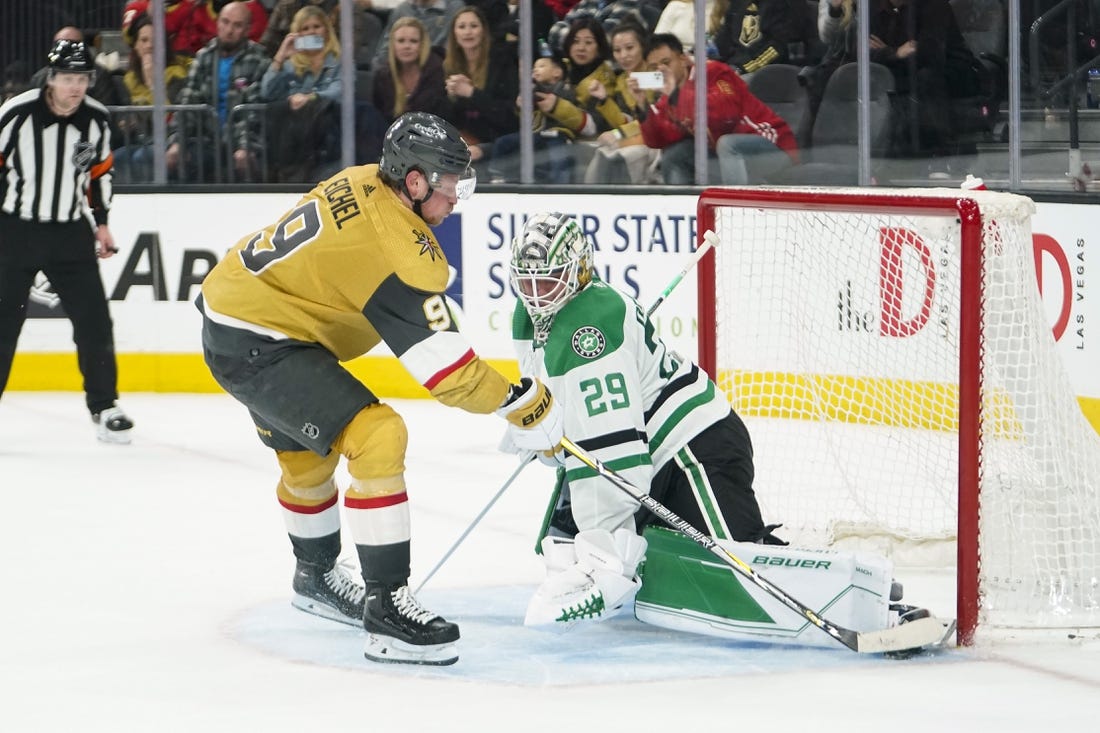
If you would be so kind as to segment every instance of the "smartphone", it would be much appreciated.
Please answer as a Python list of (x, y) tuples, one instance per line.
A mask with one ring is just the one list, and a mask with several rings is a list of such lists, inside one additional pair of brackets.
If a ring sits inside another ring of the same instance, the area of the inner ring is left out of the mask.
[(319, 50), (324, 47), (325, 42), (322, 36), (314, 34), (298, 36), (294, 41), (294, 46), (296, 50), (302, 51)]
[(640, 89), (645, 90), (656, 90), (664, 88), (663, 72), (659, 71), (651, 71), (647, 72), (632, 72), (631, 77), (636, 80)]

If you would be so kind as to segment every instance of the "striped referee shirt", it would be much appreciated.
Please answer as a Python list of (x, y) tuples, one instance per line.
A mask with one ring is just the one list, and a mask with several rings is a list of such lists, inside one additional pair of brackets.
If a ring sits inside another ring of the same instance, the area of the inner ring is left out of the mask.
[(62, 223), (91, 218), (99, 225), (106, 225), (112, 195), (111, 172), (113, 161), (110, 143), (109, 114), (103, 105), (88, 96), (69, 117), (59, 117), (51, 111), (46, 102), (44, 89), (33, 89), (13, 97), (0, 107), (0, 212), (29, 221)]

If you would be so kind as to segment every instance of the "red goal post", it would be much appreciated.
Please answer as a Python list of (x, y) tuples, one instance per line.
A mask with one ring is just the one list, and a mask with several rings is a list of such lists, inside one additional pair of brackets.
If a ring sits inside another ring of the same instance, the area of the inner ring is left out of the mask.
[(749, 425), (757, 464), (755, 487), (767, 521), (783, 522), (794, 545), (878, 550), (903, 565), (956, 566), (959, 642), (969, 645), (978, 630), (1100, 627), (1100, 441), (1081, 413), (1048, 326), (1037, 287), (1030, 226), (1034, 205), (1027, 197), (992, 192), (943, 189), (745, 188), (707, 188), (698, 200), (697, 232), (716, 231), (720, 244), (700, 262), (698, 274), (699, 359)]

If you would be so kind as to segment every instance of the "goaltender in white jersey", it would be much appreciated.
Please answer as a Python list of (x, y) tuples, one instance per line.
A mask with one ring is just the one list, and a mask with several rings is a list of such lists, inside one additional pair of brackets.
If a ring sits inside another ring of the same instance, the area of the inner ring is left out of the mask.
[[(597, 459), (699, 529), (757, 563), (757, 569), (780, 584), (789, 577), (804, 596), (835, 604), (840, 592), (856, 626), (883, 628), (891, 622), (889, 604), (901, 598), (886, 559), (788, 549), (763, 520), (753, 488), (753, 450), (748, 430), (712, 380), (698, 366), (667, 349), (645, 311), (632, 298), (594, 276), (592, 246), (573, 219), (559, 213), (540, 213), (530, 218), (510, 249), (510, 280), (518, 296), (513, 322), (513, 335), (523, 373), (544, 377), (564, 412), (565, 434)], [(747, 590), (731, 572), (726, 590), (701, 597), (690, 590), (713, 583), (714, 569), (690, 539), (671, 530), (581, 461), (562, 452), (553, 457), (561, 467), (540, 543), (548, 574), (528, 606), (526, 624), (567, 626), (584, 619), (604, 619), (637, 595), (636, 614), (650, 623), (725, 635), (762, 634), (816, 644), (820, 639), (800, 637), (805, 624)], [(643, 577), (638, 577), (638, 565), (646, 557)], [(908, 608), (894, 607), (894, 619)]]

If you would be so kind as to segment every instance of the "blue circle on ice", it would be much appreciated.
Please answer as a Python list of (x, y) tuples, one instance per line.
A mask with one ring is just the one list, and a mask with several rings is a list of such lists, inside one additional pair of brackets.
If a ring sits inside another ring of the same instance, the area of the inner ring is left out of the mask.
[(425, 590), (419, 597), (425, 607), (460, 625), (459, 663), (449, 667), (373, 663), (363, 658), (364, 631), (301, 612), (284, 599), (250, 608), (231, 622), (228, 633), (241, 643), (285, 660), (392, 675), (458, 679), (529, 686), (568, 686), (727, 677), (883, 664), (940, 662), (960, 655), (940, 652), (900, 662), (858, 654), (842, 648), (829, 649), (725, 639), (659, 628), (636, 621), (629, 606), (616, 617), (597, 623), (579, 624), (564, 632), (523, 626), (524, 611), (533, 588), (522, 586)]

